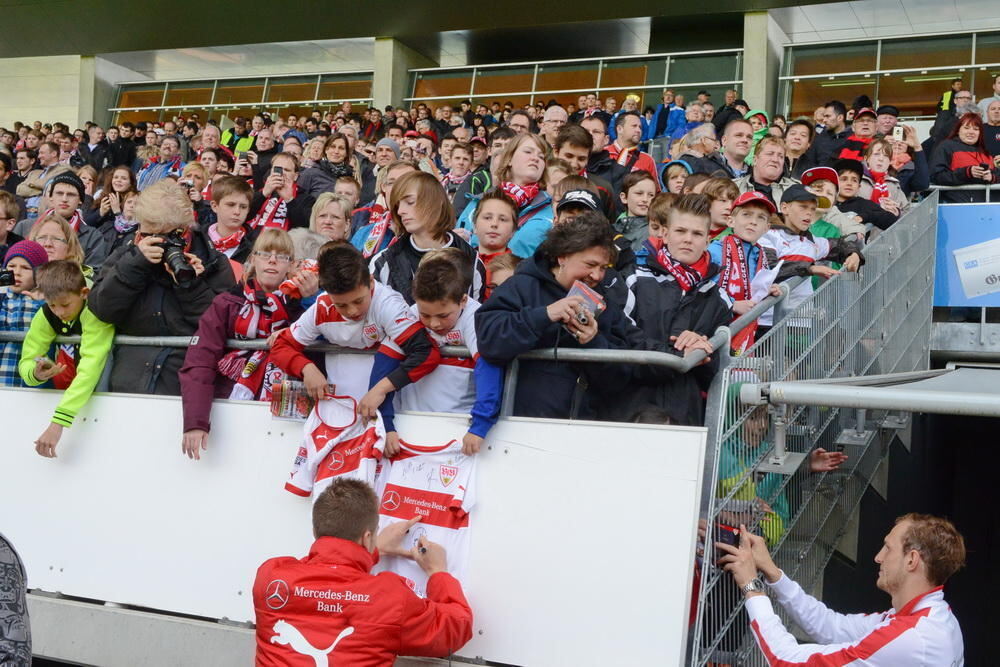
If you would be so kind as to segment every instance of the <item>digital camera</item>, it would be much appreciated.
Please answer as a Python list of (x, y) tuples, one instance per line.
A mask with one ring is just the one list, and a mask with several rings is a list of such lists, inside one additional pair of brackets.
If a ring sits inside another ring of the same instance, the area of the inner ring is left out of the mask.
[(162, 242), (158, 244), (164, 251), (163, 262), (171, 270), (178, 285), (185, 286), (195, 279), (196, 273), (185, 255), (185, 251), (187, 244), (184, 233), (178, 230), (174, 230), (168, 234), (162, 236)]

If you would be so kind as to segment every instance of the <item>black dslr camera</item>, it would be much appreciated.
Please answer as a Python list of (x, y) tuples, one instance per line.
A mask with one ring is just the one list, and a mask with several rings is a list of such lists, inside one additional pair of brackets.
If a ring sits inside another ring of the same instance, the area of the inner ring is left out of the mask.
[(0, 287), (4, 287), (13, 285), (16, 283), (13, 271), (5, 269), (0, 269)]
[(183, 286), (189, 285), (196, 278), (196, 272), (189, 262), (184, 253), (187, 245), (184, 233), (178, 230), (174, 230), (168, 234), (162, 236), (162, 242), (158, 244), (164, 250), (163, 263), (170, 268), (178, 285)]

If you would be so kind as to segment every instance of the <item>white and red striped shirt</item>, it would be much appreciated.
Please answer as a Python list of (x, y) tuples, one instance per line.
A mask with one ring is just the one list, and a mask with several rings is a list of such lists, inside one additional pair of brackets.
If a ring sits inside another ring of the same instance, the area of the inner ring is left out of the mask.
[[(469, 513), (475, 502), (474, 488), (477, 457), (462, 454), (462, 441), (456, 439), (441, 445), (419, 446), (400, 440), (401, 451), (390, 461), (383, 459), (376, 486), (380, 491), (380, 531), (387, 525), (420, 516), (422, 520), (412, 527), (405, 538), (403, 546), (408, 549), (417, 546), (420, 535), (445, 547), (449, 572), (464, 584), (469, 548)], [(392, 571), (405, 578), (413, 590), (422, 597), (426, 596), (427, 576), (413, 559), (395, 556), (384, 556), (373, 571)]]
[(780, 580), (770, 586), (778, 601), (795, 623), (818, 643), (812, 644), (799, 644), (783, 625), (766, 596), (753, 596), (746, 601), (746, 607), (758, 645), (771, 667), (813, 666), (818, 667), (959, 667), (964, 665), (963, 638), (958, 622), (944, 598), (942, 587), (937, 587), (913, 599), (899, 610), (872, 614), (838, 614), (804, 592), (800, 586), (783, 574)]

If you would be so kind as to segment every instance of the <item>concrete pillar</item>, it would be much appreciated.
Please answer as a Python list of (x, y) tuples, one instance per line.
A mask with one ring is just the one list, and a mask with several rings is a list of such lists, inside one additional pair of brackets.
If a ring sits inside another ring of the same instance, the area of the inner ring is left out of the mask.
[(740, 95), (754, 108), (762, 108), (773, 114), (775, 109), (778, 90), (778, 80), (784, 45), (787, 41), (787, 36), (770, 15), (764, 10), (759, 12), (748, 12), (744, 14), (743, 90)]
[(403, 98), (411, 96), (409, 69), (414, 68), (437, 66), (439, 64), (396, 39), (388, 37), (376, 37), (374, 51), (373, 96), (375, 106), (381, 109), (390, 104), (395, 106), (402, 105)]
[(92, 56), (80, 56), (79, 90), (77, 123), (76, 127), (83, 128), (85, 123), (89, 120), (99, 122), (95, 120), (95, 94), (97, 82), (96, 75), (96, 58)]

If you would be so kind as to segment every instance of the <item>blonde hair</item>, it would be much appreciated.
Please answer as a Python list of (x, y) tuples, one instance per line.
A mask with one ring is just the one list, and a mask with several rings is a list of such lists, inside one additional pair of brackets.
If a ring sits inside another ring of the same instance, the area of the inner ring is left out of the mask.
[(76, 170), (77, 176), (81, 178), (85, 173), (89, 174), (92, 182), (92, 190), (95, 190), (99, 187), (97, 170), (93, 167), (89, 165), (85, 165)]
[(784, 141), (782, 138), (771, 135), (764, 135), (757, 144), (754, 150), (754, 158), (758, 157), (765, 145), (772, 144), (781, 148), (782, 151), (786, 151), (786, 146)]
[(255, 253), (259, 251), (287, 254), (294, 262), (295, 256), (295, 248), (292, 240), (288, 233), (279, 228), (265, 228), (260, 233), (253, 245), (251, 254), (244, 265), (244, 280), (247, 281), (253, 278), (255, 273), (253, 258)]
[(192, 161), (185, 166), (182, 171), (182, 176), (187, 177), (196, 172), (199, 172), (202, 177), (207, 183), (210, 178), (207, 170), (200, 162)]
[(144, 233), (158, 234), (167, 233), (176, 229), (190, 227), (193, 221), (192, 204), (187, 193), (173, 179), (162, 179), (142, 191), (137, 199), (134, 216), (139, 225), (145, 227)]
[[(511, 163), (514, 155), (519, 147), (526, 142), (534, 142), (536, 146), (541, 152), (543, 156), (548, 152), (548, 148), (540, 136), (528, 133), (517, 135), (505, 147), (503, 152), (498, 156), (497, 165), (494, 171), (497, 183), (507, 182), (511, 180)], [(544, 190), (547, 185), (547, 170), (543, 168), (541, 175), (538, 181), (539, 187)]]
[(29, 240), (35, 241), (41, 233), (41, 229), (48, 223), (53, 223), (58, 225), (62, 234), (68, 240), (66, 260), (70, 260), (82, 265), (84, 260), (84, 252), (78, 238), (77, 234), (63, 217), (53, 212), (40, 218), (32, 227), (29, 233)]
[(420, 220), (428, 226), (428, 233), (435, 239), (445, 238), (447, 234), (455, 226), (455, 216), (453, 207), (439, 181), (431, 174), (421, 171), (406, 173), (394, 184), (390, 198), (389, 207), (392, 220), (397, 230), (406, 231), (398, 215), (398, 208), (401, 198), (414, 193), (416, 201), (416, 213)]
[(348, 227), (348, 237), (351, 224), (352, 210), (351, 203), (346, 197), (330, 192), (324, 192), (318, 196), (312, 208), (309, 223), (309, 231), (318, 232), (317, 223), (317, 218), (321, 211), (330, 203), (336, 203), (340, 208)]

